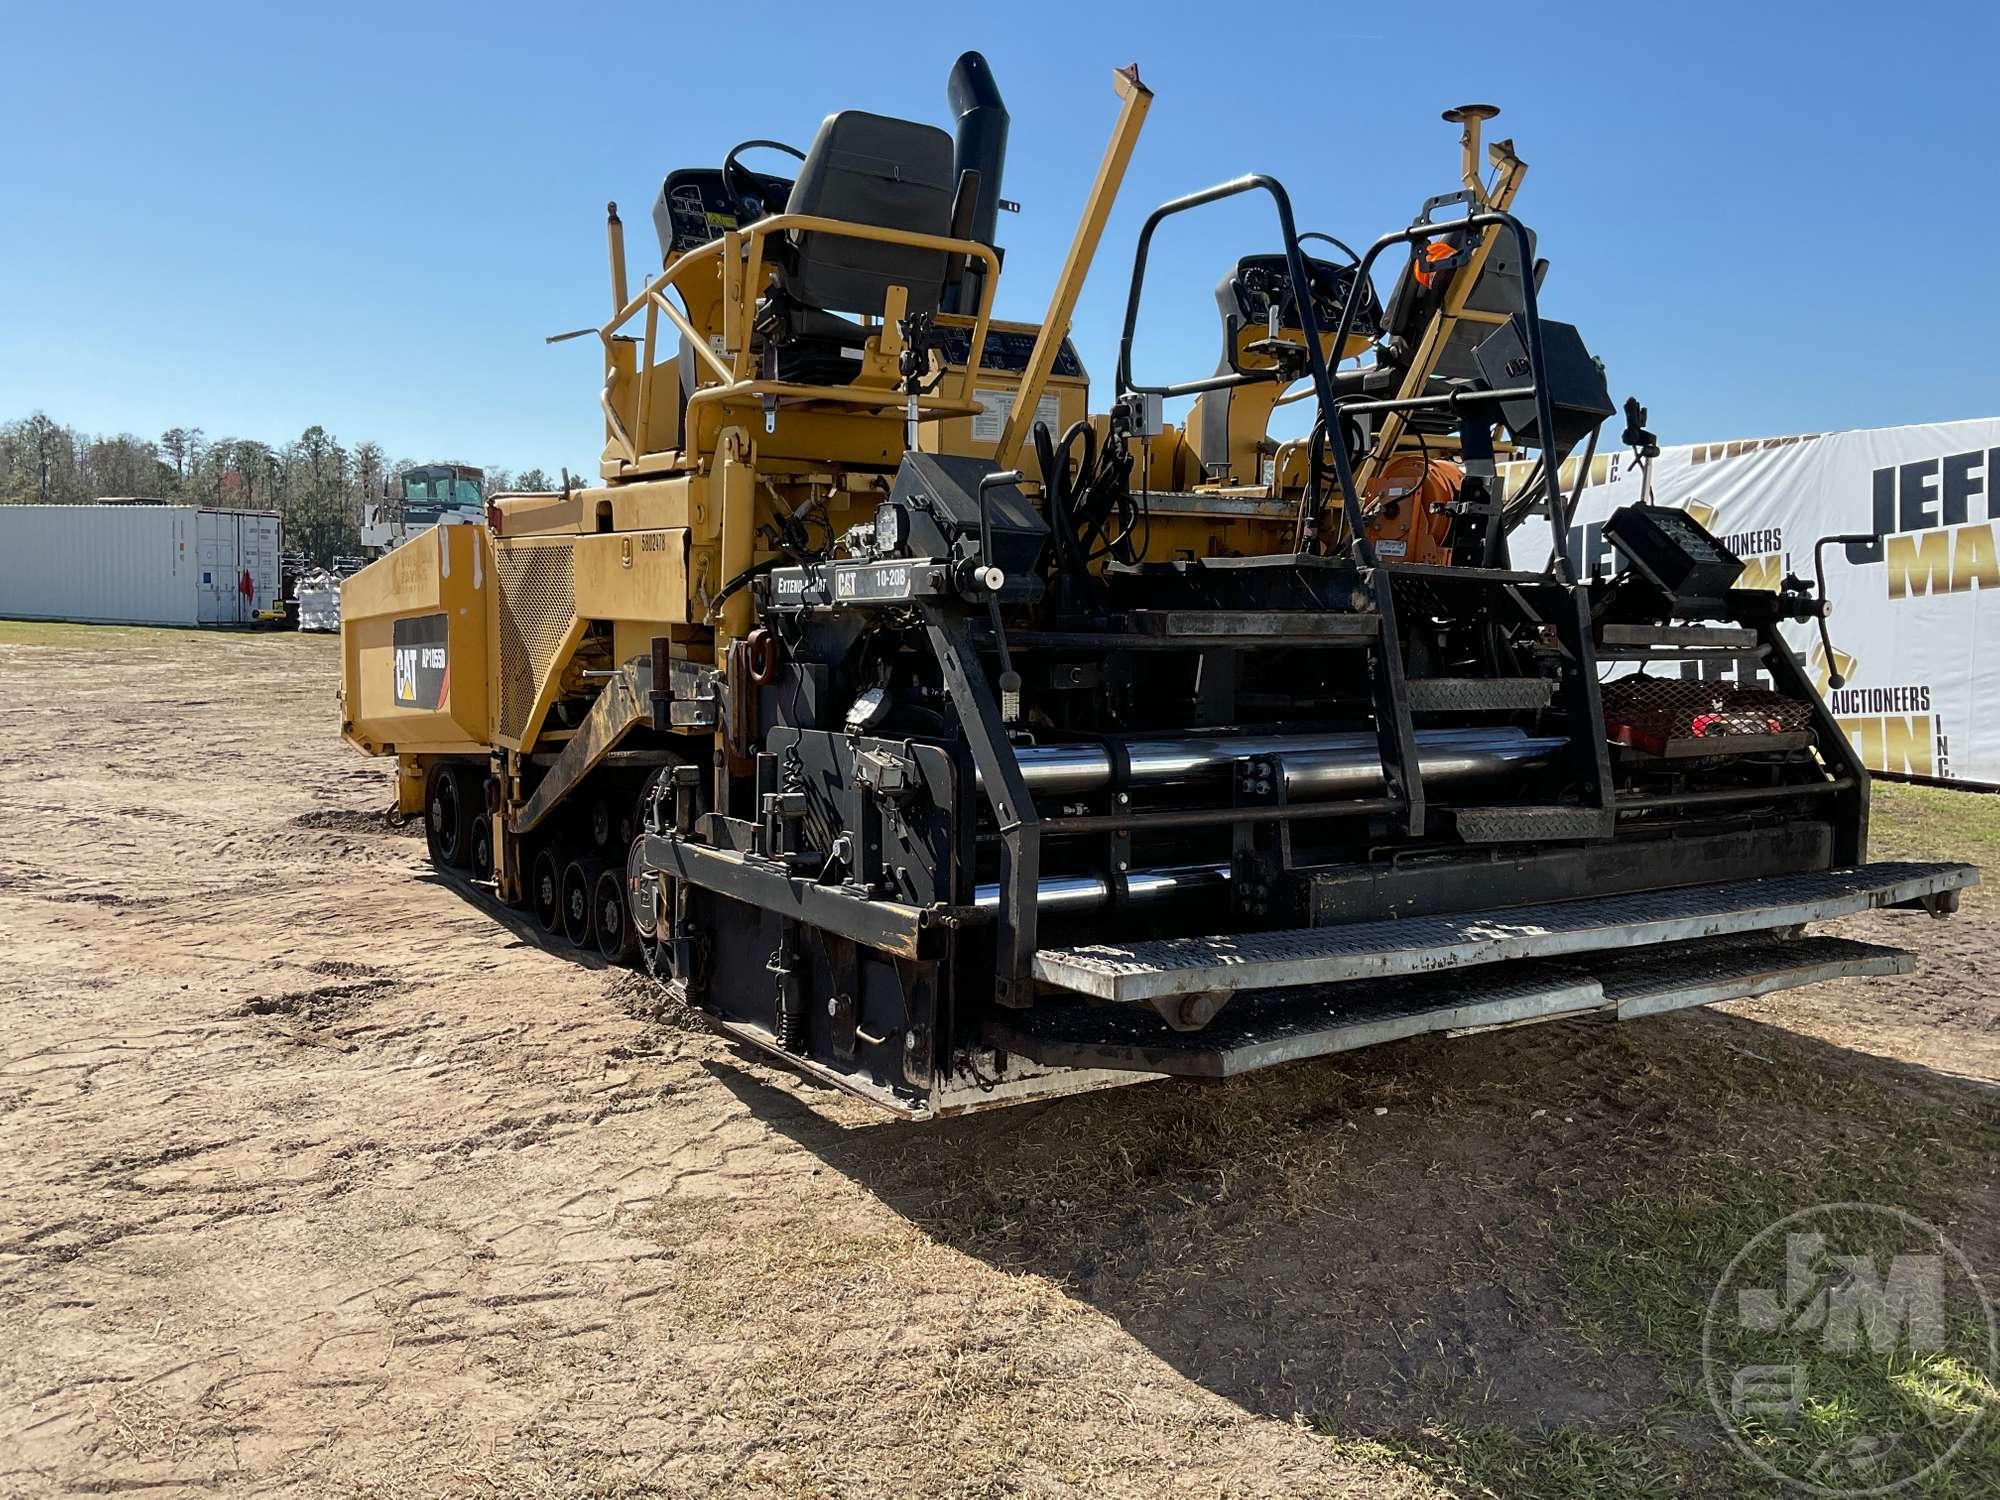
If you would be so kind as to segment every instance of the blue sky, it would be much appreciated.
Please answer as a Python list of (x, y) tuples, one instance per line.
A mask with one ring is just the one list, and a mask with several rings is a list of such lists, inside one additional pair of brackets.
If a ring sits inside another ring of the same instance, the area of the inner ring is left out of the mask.
[[(514, 467), (594, 464), (599, 442), (595, 340), (545, 347), (542, 336), (604, 317), (603, 202), (621, 202), (636, 268), (657, 264), (648, 207), (667, 169), (716, 161), (737, 138), (771, 135), (805, 145), (823, 114), (849, 106), (947, 123), (943, 79), (960, 49), (984, 50), (1013, 114), (1002, 315), (1038, 318), (1115, 113), (1111, 68), (1136, 60), (1157, 99), (1074, 327), (1100, 410), (1107, 398), (1134, 238), (1146, 210), (1172, 195), (1253, 169), (1286, 181), (1302, 222), (1361, 245), (1455, 183), (1456, 145), (1441, 108), (1490, 99), (1531, 170), (1517, 206), (1552, 261), (1544, 313), (1574, 321), (1609, 367), (1614, 394), (1640, 393), (1669, 442), (1945, 419), (2000, 412), (1993, 98), (2000, 27), (1990, 3), (1426, 6), (720, 5), (583, 6), (17, 4), (10, 6), (8, 83), (0, 96), (0, 419), (39, 409), (84, 429), (155, 434), (174, 424), (277, 441), (314, 422), (405, 456), (448, 454)], [(1210, 290), (1236, 254), (1276, 247), (1261, 199), (1181, 220), (1155, 247), (1138, 356), (1142, 380), (1208, 373), (1220, 347)]]

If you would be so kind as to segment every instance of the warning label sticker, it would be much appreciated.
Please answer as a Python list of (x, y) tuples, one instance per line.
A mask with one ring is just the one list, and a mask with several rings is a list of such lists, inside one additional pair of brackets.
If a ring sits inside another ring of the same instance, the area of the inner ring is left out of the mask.
[[(975, 391), (975, 398), (983, 409), (972, 419), (971, 436), (976, 442), (998, 442), (1014, 407), (1018, 393), (1010, 389), (980, 389)], [(1055, 438), (1061, 438), (1060, 403), (1058, 393), (1046, 390), (1036, 404), (1036, 420), (1046, 424)]]

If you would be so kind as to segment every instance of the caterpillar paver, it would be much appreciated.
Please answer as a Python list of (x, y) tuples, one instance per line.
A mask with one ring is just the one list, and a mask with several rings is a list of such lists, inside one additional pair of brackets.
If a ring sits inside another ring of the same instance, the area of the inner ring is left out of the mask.
[[(907, 1115), (932, 1115), (1162, 1074), (1210, 1077), (1411, 1034), (1588, 1014), (1616, 1020), (1846, 975), (1906, 973), (1907, 953), (1800, 929), (1875, 906), (1952, 910), (1968, 866), (1866, 863), (1867, 778), (1778, 629), (1824, 615), (1823, 588), (1739, 589), (1742, 565), (1683, 512), (1639, 504), (1613, 517), (1616, 575), (1582, 578), (1569, 551), (1563, 456), (1592, 451), (1613, 403), (1576, 329), (1540, 316), (1536, 242), (1512, 211), (1526, 168), (1505, 140), (1481, 150), (1489, 106), (1461, 107), (1461, 178), (1363, 253), (1298, 229), (1283, 185), (1252, 175), (1161, 206), (1139, 235), (1111, 401), (1095, 416), (1068, 323), (1151, 98), (1134, 69), (1117, 73), (1118, 118), (1043, 321), (1016, 325), (993, 317), (1007, 115), (984, 59), (967, 53), (948, 81), (957, 132), (852, 110), (829, 116), (807, 150), (757, 140), (665, 178), (654, 207), (663, 268), (633, 293), (612, 207), (601, 486), (492, 500), (486, 527), (441, 527), (346, 582), (344, 733), (366, 752), (397, 757), (401, 807), (424, 813), (433, 855), (533, 909), (550, 934), (645, 963), (736, 1036)], [(1210, 376), (1146, 384), (1132, 364), (1149, 247), (1163, 221), (1243, 193), (1268, 200), (1274, 229), (1221, 280), (1222, 357)], [(1310, 402), (1306, 437), (1272, 438), (1276, 407)], [(1495, 457), (1534, 455), (1533, 475), (1504, 493)], [(744, 165), (752, 149), (798, 158), (790, 178)], [(1547, 559), (1523, 555), (1528, 519), (1548, 524)], [(1643, 410), (1627, 402), (1626, 442), (1650, 451)], [(1730, 681), (1720, 665), (1749, 658), (1762, 681)], [(1171, 397), (1195, 398), (1183, 425), (1161, 420)]]

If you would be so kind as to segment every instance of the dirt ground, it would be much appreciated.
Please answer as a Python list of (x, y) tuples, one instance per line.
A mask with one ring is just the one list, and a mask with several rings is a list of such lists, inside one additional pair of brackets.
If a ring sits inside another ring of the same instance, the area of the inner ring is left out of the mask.
[[(1695, 1399), (1689, 1321), (1747, 1229), (1832, 1194), (1868, 1196), (1924, 1212), (2000, 1286), (2000, 977), (1995, 904), (1978, 896), (1953, 924), (1889, 913), (1851, 923), (1855, 935), (1918, 947), (1919, 973), (1623, 1026), (1575, 1023), (1400, 1045), (1208, 1089), (1161, 1083), (928, 1126), (906, 1126), (746, 1055), (595, 959), (544, 951), (522, 926), (430, 876), (417, 830), (387, 827), (388, 773), (337, 740), (332, 639), (0, 626), (0, 1493), (1031, 1495), (1245, 1496), (1739, 1492), (1754, 1486)], [(1882, 799), (1882, 842), (1917, 845), (1967, 825), (1906, 792)], [(2000, 1493), (2000, 1447), (1962, 1457), (1953, 1493)]]

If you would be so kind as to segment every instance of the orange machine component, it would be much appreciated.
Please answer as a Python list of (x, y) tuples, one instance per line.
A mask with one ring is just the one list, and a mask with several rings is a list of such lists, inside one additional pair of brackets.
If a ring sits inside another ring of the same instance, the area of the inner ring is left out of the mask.
[(1447, 546), (1452, 518), (1449, 507), (1457, 498), (1463, 479), (1463, 471), (1455, 463), (1408, 453), (1386, 463), (1365, 498), (1366, 534), (1383, 560), (1419, 563), (1444, 563), (1450, 561)]
[(1436, 240), (1428, 243), (1412, 268), (1414, 277), (1418, 284), (1427, 289), (1432, 287), (1437, 274), (1433, 268), (1435, 263), (1448, 259), (1458, 252), (1458, 247), (1444, 240)]

